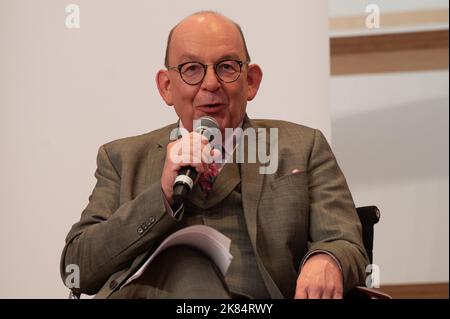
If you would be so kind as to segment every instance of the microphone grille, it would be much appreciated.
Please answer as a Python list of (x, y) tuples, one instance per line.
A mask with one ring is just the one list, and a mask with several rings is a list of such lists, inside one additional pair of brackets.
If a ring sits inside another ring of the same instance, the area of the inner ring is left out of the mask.
[(215, 119), (209, 116), (203, 116), (196, 120), (194, 124), (194, 130), (197, 132), (201, 133), (205, 130), (213, 128), (214, 129), (219, 129), (219, 125)]

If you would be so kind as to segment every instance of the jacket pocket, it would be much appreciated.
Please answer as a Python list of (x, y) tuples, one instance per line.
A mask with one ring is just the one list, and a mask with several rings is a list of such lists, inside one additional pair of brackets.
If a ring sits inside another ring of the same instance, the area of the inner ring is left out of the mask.
[[(270, 233), (277, 238), (281, 238), (280, 243), (284, 248), (288, 248), (294, 257), (301, 251), (305, 250), (307, 245), (309, 224), (309, 197), (308, 176), (305, 171), (286, 175), (273, 180), (270, 184), (269, 194), (266, 195), (262, 204), (265, 208), (264, 212), (260, 212), (261, 218), (266, 224), (270, 225)], [(295, 262), (299, 263), (300, 259)]]
[(289, 188), (293, 190), (306, 187), (307, 189), (308, 184), (307, 175), (305, 171), (301, 171), (297, 173), (293, 173), (285, 175), (276, 179), (271, 182), (271, 186), (272, 190), (275, 190), (281, 188)]
[(308, 211), (309, 203), (309, 199), (308, 178), (306, 172), (300, 172), (293, 174), (289, 174), (276, 179), (271, 184), (271, 196), (273, 203), (277, 209), (295, 211)]

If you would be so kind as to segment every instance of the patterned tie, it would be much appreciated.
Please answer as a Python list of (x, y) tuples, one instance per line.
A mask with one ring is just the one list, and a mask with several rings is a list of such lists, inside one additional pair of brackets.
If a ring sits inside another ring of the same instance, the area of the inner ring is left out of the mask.
[(218, 175), (218, 169), (216, 163), (215, 164), (214, 162), (210, 164), (208, 169), (202, 174), (201, 174), (199, 178), (198, 183), (202, 190), (206, 197), (212, 188), (212, 186), (216, 176)]

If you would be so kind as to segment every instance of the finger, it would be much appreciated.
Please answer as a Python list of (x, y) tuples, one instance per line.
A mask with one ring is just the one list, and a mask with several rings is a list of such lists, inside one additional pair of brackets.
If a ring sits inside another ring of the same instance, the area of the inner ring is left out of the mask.
[(322, 291), (321, 298), (322, 299), (332, 299), (334, 294), (334, 289), (326, 288)]
[(200, 141), (200, 144), (206, 145), (209, 144), (209, 141), (205, 136), (194, 131), (191, 135), (191, 139), (196, 141)]
[(198, 173), (203, 173), (206, 169), (206, 167), (204, 163), (203, 163), (201, 158), (197, 157), (193, 157), (192, 159), (191, 166), (195, 168)]
[(308, 297), (305, 289), (299, 288), (297, 290), (296, 288), (296, 292), (294, 298), (295, 299), (307, 299), (307, 297)]
[(208, 164), (212, 162), (209, 155), (207, 154), (208, 150), (208, 146), (207, 145), (203, 147), (204, 149), (202, 152), (201, 148), (197, 147), (193, 150), (192, 154), (190, 154), (192, 161), (193, 162), (202, 164), (205, 171), (208, 167)]
[(209, 164), (213, 162), (212, 151), (211, 145), (209, 143), (205, 144), (194, 143), (193, 147), (192, 152), (195, 156), (200, 157), (202, 158), (203, 162)]
[(175, 143), (172, 147), (174, 148), (173, 152), (179, 155), (189, 153), (191, 153), (193, 149), (200, 147), (200, 149), (204, 142), (203, 141), (202, 136), (197, 133), (195, 133), (196, 135), (191, 134), (183, 137), (175, 142)]
[(192, 155), (190, 154), (185, 154), (181, 155), (176, 155), (173, 160), (176, 165), (175, 170), (179, 170), (179, 168), (187, 166), (191, 166), (195, 168), (197, 172), (202, 173), (204, 172), (206, 168), (204, 164), (205, 163), (202, 163), (201, 159), (197, 157), (192, 157)]
[(170, 143), (167, 147), (167, 153), (169, 156), (169, 158), (171, 158), (177, 155), (181, 155), (182, 144), (178, 141)]
[[(180, 155), (183, 159), (183, 163), (195, 162), (195, 158), (199, 159), (202, 157), (201, 146), (199, 145), (194, 145), (193, 147), (189, 145), (189, 141), (183, 141), (178, 144), (174, 145), (171, 150), (171, 157), (175, 158)], [(186, 161), (186, 157), (190, 159)], [(202, 162), (200, 161), (196, 160), (198, 161), (196, 162)]]
[(335, 299), (343, 299), (343, 294), (342, 290), (336, 290), (334, 293), (332, 298)]
[(310, 299), (321, 299), (322, 297), (322, 290), (318, 288), (309, 288), (311, 289), (307, 289), (307, 298)]
[(205, 145), (202, 152), (202, 159), (206, 164), (210, 164), (215, 161), (214, 152), (214, 151), (209, 144), (207, 145)]
[(199, 146), (194, 146), (191, 152), (193, 158), (198, 158), (203, 160), (204, 158), (204, 150), (201, 149), (205, 148), (202, 146), (202, 147), (198, 145)]
[(204, 173), (206, 170), (202, 163), (193, 163), (190, 165), (188, 165), (194, 168), (198, 174), (199, 177), (200, 175), (200, 174)]
[(215, 148), (213, 150), (212, 148), (211, 155), (212, 157), (215, 162), (220, 163), (222, 162), (222, 153), (219, 149)]
[(201, 145), (197, 145), (192, 149), (186, 151), (188, 152), (184, 154), (188, 159), (187, 163), (191, 163), (202, 164), (203, 166), (202, 172), (207, 169), (207, 165), (208, 161), (209, 160), (209, 164), (211, 162), (208, 158), (202, 151), (201, 148), (206, 148), (210, 147), (208, 145), (204, 145), (200, 146)]

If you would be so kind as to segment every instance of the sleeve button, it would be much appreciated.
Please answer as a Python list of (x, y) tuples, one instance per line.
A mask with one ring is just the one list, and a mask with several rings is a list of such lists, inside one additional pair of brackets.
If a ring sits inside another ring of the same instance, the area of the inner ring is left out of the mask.
[(112, 280), (110, 283), (109, 287), (111, 288), (109, 289), (114, 289), (118, 286), (118, 282), (116, 280)]

